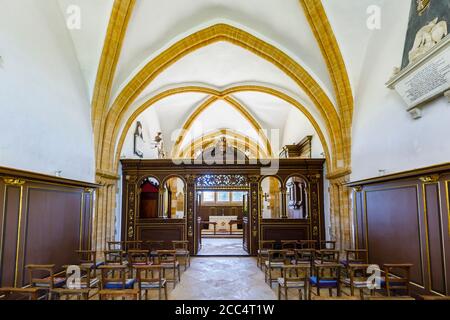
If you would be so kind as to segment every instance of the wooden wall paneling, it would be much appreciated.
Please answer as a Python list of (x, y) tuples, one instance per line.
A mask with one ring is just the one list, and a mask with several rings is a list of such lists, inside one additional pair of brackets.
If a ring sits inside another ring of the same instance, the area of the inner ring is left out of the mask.
[[(74, 252), (82, 246), (90, 246), (90, 222), (92, 218), (92, 196), (98, 185), (89, 183), (7, 168), (0, 168), (0, 286), (21, 286), (27, 283), (24, 272), (25, 266), (30, 263), (36, 263), (55, 264), (59, 267), (71, 263), (77, 263), (77, 256)], [(85, 195), (84, 191), (87, 187), (91, 191)]]
[(16, 262), (18, 254), (17, 250), (18, 248), (18, 232), (19, 218), (21, 211), (21, 203), (20, 199), (23, 194), (22, 186), (12, 186), (3, 184), (2, 227), (0, 271), (0, 286), (14, 286), (16, 279)]
[(421, 223), (421, 214), (419, 204), (419, 196), (418, 185), (405, 184), (397, 186), (392, 184), (384, 187), (376, 186), (365, 191), (366, 240), (369, 253), (369, 260), (374, 263), (381, 265), (387, 263), (412, 263), (414, 266), (411, 271), (411, 278), (414, 283), (421, 287), (425, 287)]
[(57, 271), (61, 269), (64, 264), (76, 264), (78, 260), (78, 255), (74, 252), (80, 247), (80, 236), (83, 227), (81, 221), (84, 203), (83, 196), (83, 190), (71, 190), (38, 185), (32, 185), (27, 188), (27, 197), (26, 208), (23, 215), (23, 225), (21, 234), (22, 238), (22, 255), (20, 260), (19, 285), (25, 285), (28, 280), (25, 271), (26, 264), (55, 264)]
[(437, 293), (445, 295), (446, 291), (446, 274), (444, 258), (445, 254), (444, 252), (442, 214), (440, 200), (439, 182), (434, 182), (432, 183), (424, 183), (422, 186), (424, 206), (424, 218), (426, 243), (429, 289)]

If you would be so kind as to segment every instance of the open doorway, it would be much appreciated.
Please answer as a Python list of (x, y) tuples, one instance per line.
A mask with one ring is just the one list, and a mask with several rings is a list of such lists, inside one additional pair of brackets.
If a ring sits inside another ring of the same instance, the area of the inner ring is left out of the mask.
[(199, 245), (198, 256), (249, 256), (247, 244), (245, 240), (246, 229), (249, 228), (248, 221), (248, 190), (242, 189), (230, 189), (224, 190), (214, 189), (197, 191), (197, 218), (199, 225)]

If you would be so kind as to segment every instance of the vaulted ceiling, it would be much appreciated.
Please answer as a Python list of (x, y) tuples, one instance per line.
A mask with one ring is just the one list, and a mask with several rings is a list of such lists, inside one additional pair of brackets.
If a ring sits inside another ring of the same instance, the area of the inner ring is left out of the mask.
[[(93, 105), (93, 120), (97, 151), (97, 167), (112, 171), (134, 120), (148, 108), (154, 108), (168, 147), (175, 153), (186, 145), (186, 136), (196, 139), (217, 130), (226, 129), (241, 133), (248, 133), (255, 142), (265, 145), (264, 137), (256, 131), (258, 127), (267, 130), (278, 129), (280, 133), (280, 144), (293, 143), (312, 132), (330, 163), (329, 171), (344, 170), (349, 167), (350, 132), (353, 109), (352, 91), (357, 85), (368, 40), (366, 29), (367, 9), (370, 5), (382, 5), (383, 0), (361, 0), (355, 1), (317, 0), (195, 0), (58, 0), (63, 14), (69, 5), (79, 5), (82, 13), (82, 29), (70, 31), (78, 58)], [(189, 134), (171, 139), (174, 131), (187, 127)], [(277, 145), (271, 153), (276, 155), (281, 145)]]

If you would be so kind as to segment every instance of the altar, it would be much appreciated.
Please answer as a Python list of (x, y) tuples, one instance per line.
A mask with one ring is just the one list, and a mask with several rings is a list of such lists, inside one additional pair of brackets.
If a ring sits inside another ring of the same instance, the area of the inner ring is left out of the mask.
[[(230, 231), (230, 221), (236, 220), (239, 218), (236, 216), (210, 216), (209, 218), (209, 222), (215, 222), (217, 223), (216, 227), (217, 232), (228, 232)], [(232, 224), (232, 229), (233, 231), (238, 230), (237, 228), (237, 224)], [(210, 224), (208, 229), (212, 230), (214, 229), (214, 225)]]

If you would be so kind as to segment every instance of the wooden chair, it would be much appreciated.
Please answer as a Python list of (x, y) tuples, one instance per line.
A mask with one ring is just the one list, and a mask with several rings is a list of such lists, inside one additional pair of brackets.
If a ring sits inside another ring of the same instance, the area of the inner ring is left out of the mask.
[(307, 265), (311, 267), (312, 269), (315, 260), (315, 256), (316, 250), (314, 249), (296, 249), (295, 252), (295, 256), (293, 260), (290, 262), (296, 265)]
[[(180, 266), (179, 262), (177, 259), (176, 250), (158, 250), (157, 253), (157, 264), (160, 265), (163, 270), (163, 278), (169, 281), (171, 281), (166, 278), (166, 270), (172, 270), (173, 278), (172, 277), (173, 284), (173, 288), (177, 287), (176, 286), (176, 283), (181, 281), (181, 277)], [(177, 276), (178, 273), (178, 278)]]
[(300, 249), (318, 249), (317, 243), (318, 244), (316, 240), (301, 240), (297, 242), (299, 243), (298, 244)]
[(276, 242), (273, 240), (261, 240), (259, 243), (259, 248), (257, 254), (257, 266), (262, 270), (264, 263), (268, 256), (268, 251), (270, 250), (274, 250), (274, 247)]
[(368, 287), (370, 278), (372, 275), (372, 273), (368, 273), (369, 264), (347, 264), (348, 277), (342, 278), (342, 283), (350, 288), (350, 292), (351, 296), (355, 296), (355, 289), (359, 290), (360, 299), (364, 300), (365, 296), (364, 293), (364, 289), (368, 289), (372, 297), (375, 293), (375, 288), (371, 289)]
[(123, 250), (127, 252), (130, 250), (142, 250), (144, 245), (144, 241), (138, 240), (135, 240), (131, 241), (124, 241), (123, 244)]
[(406, 291), (406, 295), (410, 297), (410, 273), (413, 266), (412, 264), (383, 264), (383, 272), (384, 276), (381, 280), (381, 286), (385, 288), (388, 297), (392, 296), (392, 291), (397, 291), (401, 290)]
[(282, 250), (286, 250), (286, 256), (290, 258), (294, 258), (295, 256), (295, 250), (297, 249), (298, 241), (296, 240), (281, 240), (281, 248)]
[(29, 299), (27, 300), (37, 300), (39, 296), (39, 288), (33, 287), (23, 288), (3, 287), (4, 288), (0, 288), (0, 300), (13, 300), (10, 298), (14, 297), (14, 300), (18, 299), (23, 296), (27, 298)]
[(119, 250), (106, 250), (108, 251), (104, 251), (104, 265), (124, 265), (126, 264), (126, 260), (124, 259), (125, 251)]
[(346, 249), (345, 252), (345, 260), (341, 260), (340, 262), (346, 267), (350, 264), (368, 264), (368, 251), (364, 249)]
[(184, 259), (184, 270), (187, 270), (188, 267), (190, 267), (190, 256), (189, 245), (189, 241), (172, 241), (173, 248), (176, 252), (177, 257), (183, 257)]
[(310, 276), (309, 283), (309, 294), (311, 298), (312, 287), (317, 287), (317, 296), (320, 296), (322, 287), (328, 289), (330, 297), (332, 296), (332, 290), (335, 289), (337, 290), (337, 296), (341, 296), (341, 282), (340, 280), (341, 276), (341, 272), (342, 264), (328, 264), (314, 264), (314, 270), (313, 275)]
[(150, 241), (145, 241), (144, 245), (146, 246), (144, 247), (150, 251), (150, 256), (152, 259), (155, 264), (155, 258), (157, 258), (157, 251), (160, 250), (166, 250), (165, 243), (164, 241), (156, 240), (148, 240)]
[(274, 279), (272, 272), (276, 270), (282, 271), (284, 266), (290, 264), (289, 261), (286, 256), (286, 250), (269, 250), (267, 259), (265, 262), (265, 280), (272, 288), (272, 283), (273, 281), (277, 281), (277, 278)]
[(57, 288), (59, 289), (55, 289), (51, 290), (53, 296), (57, 296), (59, 300), (89, 300), (90, 293), (90, 289), (73, 289)]
[(320, 241), (320, 250), (336, 250), (336, 241)]
[(131, 278), (127, 278), (127, 271), (128, 267), (125, 265), (105, 265), (98, 267), (101, 271), (101, 280), (100, 285), (101, 283), (100, 290), (121, 290), (132, 289), (135, 283), (135, 279)]
[(90, 267), (91, 269), (96, 270), (99, 266), (104, 264), (103, 260), (99, 262), (97, 260), (97, 253), (96, 251), (88, 250), (77, 250), (76, 252), (79, 258), (79, 262), (80, 266), (86, 267)]
[[(166, 301), (168, 299), (167, 288), (167, 281), (162, 277), (163, 269), (160, 265), (154, 265), (150, 266), (135, 266), (137, 276), (137, 280), (140, 293), (142, 294), (143, 290), (145, 294), (145, 299), (148, 300), (148, 291), (158, 289), (158, 297), (161, 301), (161, 290), (164, 289), (164, 295)], [(158, 276), (156, 277), (154, 276), (155, 272)]]
[(325, 249), (321, 250), (317, 250), (315, 256), (315, 264), (337, 264), (339, 263), (339, 259), (340, 253), (338, 250), (328, 250)]
[(107, 244), (108, 251), (115, 251), (119, 250), (123, 251), (125, 250), (124, 246), (124, 242), (122, 241), (108, 241)]
[(128, 264), (130, 272), (130, 275), (133, 275), (133, 269), (138, 266), (149, 266), (153, 264), (150, 260), (149, 251), (150, 250), (128, 250), (127, 254)]
[(81, 291), (77, 293), (76, 291), (83, 290), (90, 290), (99, 287), (99, 279), (97, 276), (96, 269), (94, 269), (89, 265), (80, 265), (76, 267), (80, 268), (80, 277), (79, 282), (71, 283), (71, 278), (72, 274), (69, 274), (68, 270), (69, 266), (64, 266), (66, 278), (65, 283), (65, 295), (69, 295), (69, 290), (74, 290), (74, 293), (80, 295), (84, 294)]
[(66, 278), (60, 273), (55, 274), (54, 270), (55, 266), (54, 264), (48, 265), (39, 265), (31, 264), (26, 266), (29, 275), (30, 287), (34, 288), (38, 288), (46, 291), (50, 300), (51, 298), (51, 290), (56, 288), (60, 288), (64, 286)]
[(113, 300), (116, 298), (120, 298), (123, 300), (127, 299), (130, 300), (138, 300), (139, 296), (139, 289), (129, 289), (125, 290), (100, 290), (99, 293), (99, 299), (102, 300), (109, 300), (109, 299)]
[[(286, 265), (282, 267), (282, 273), (280, 278), (278, 278), (278, 300), (281, 300), (282, 291), (284, 291), (285, 300), (289, 300), (288, 297), (288, 289), (294, 289), (298, 290), (299, 296), (299, 300), (309, 300), (309, 294), (308, 285), (310, 265)], [(292, 275), (295, 274), (295, 276)]]

